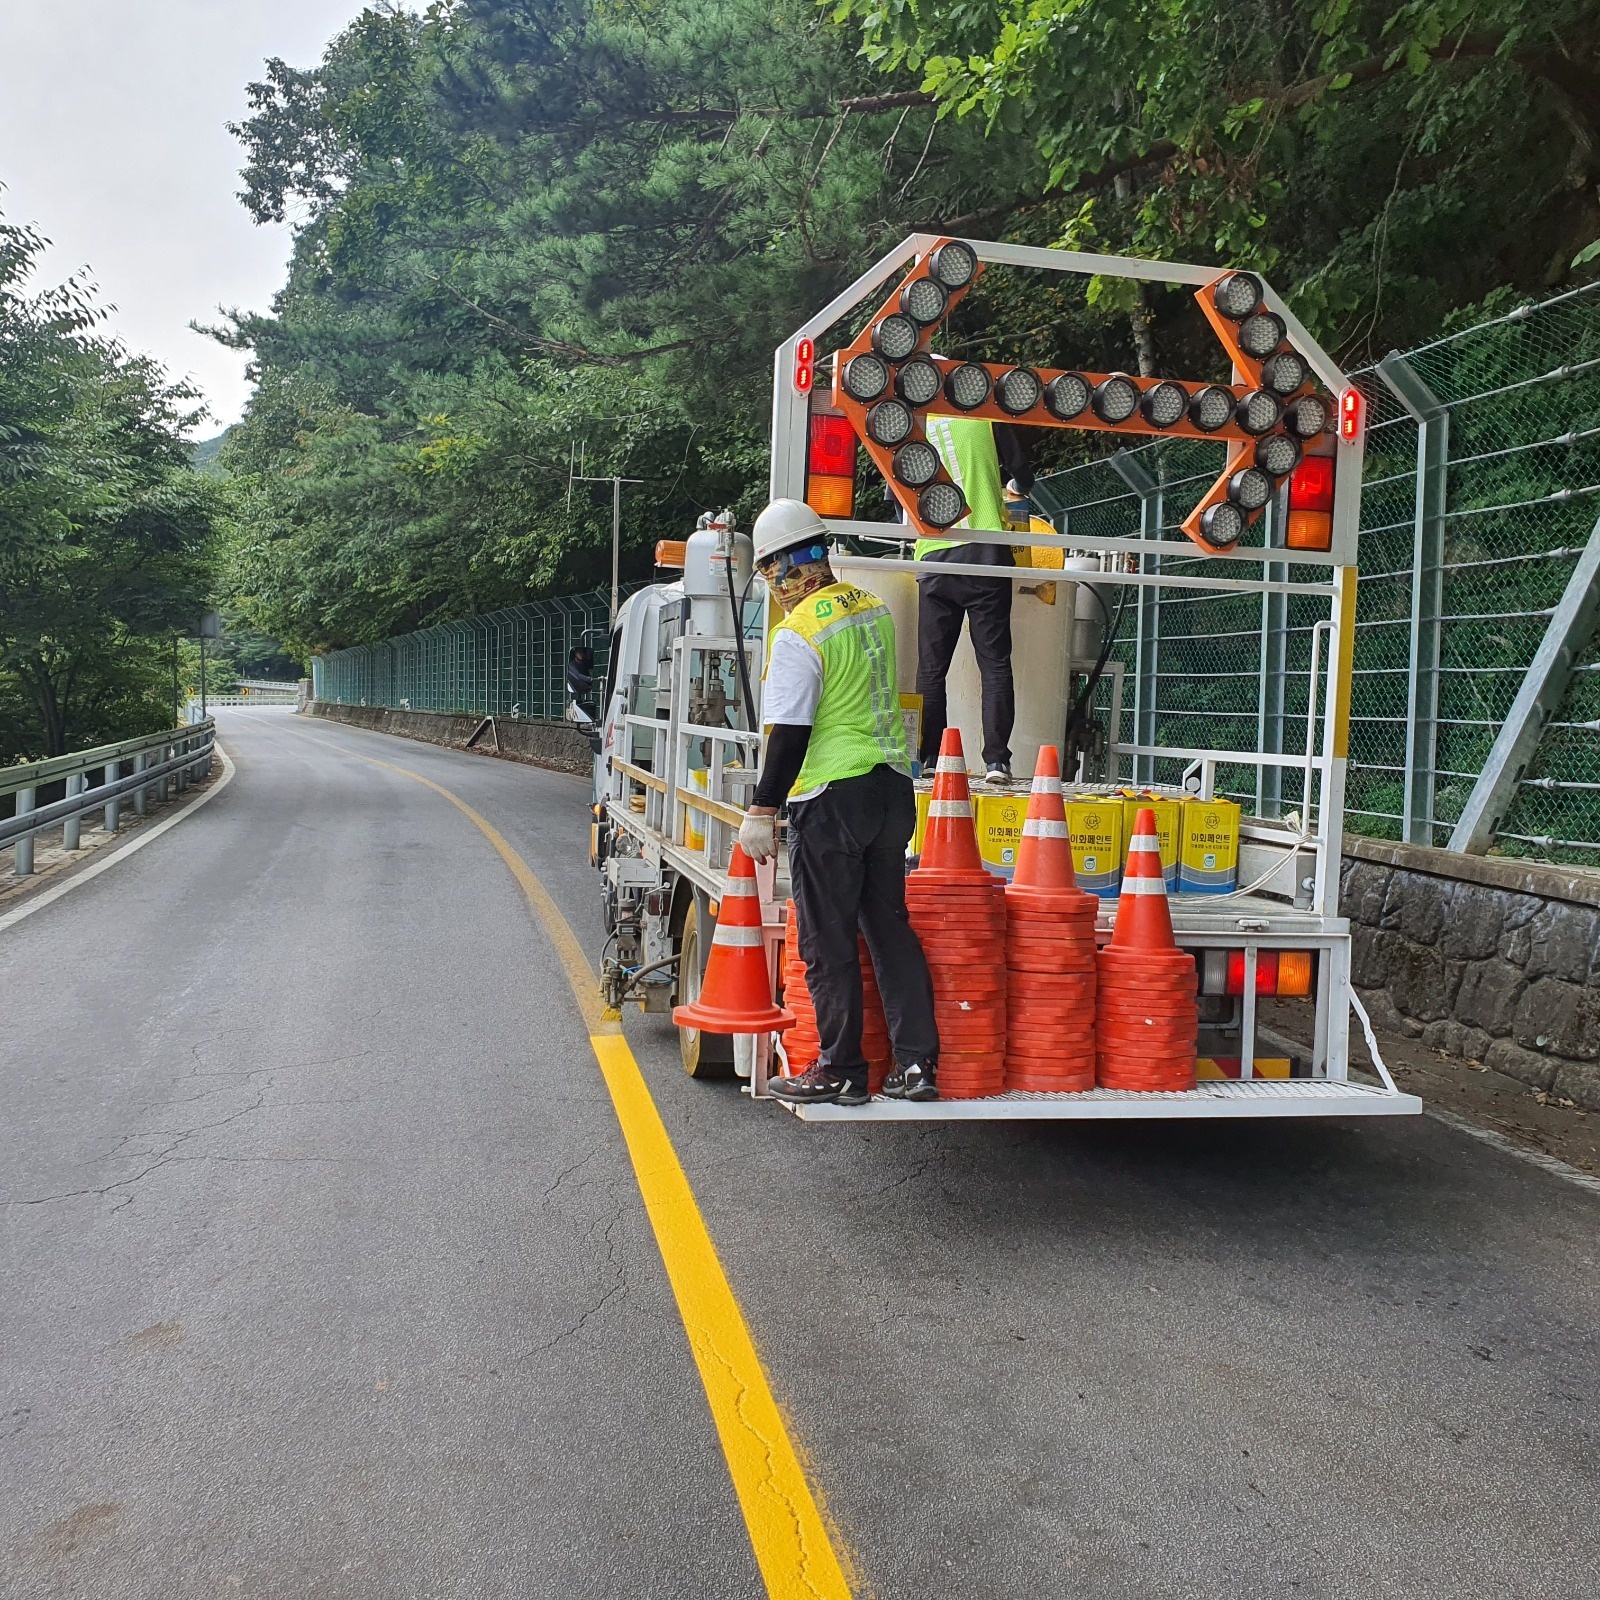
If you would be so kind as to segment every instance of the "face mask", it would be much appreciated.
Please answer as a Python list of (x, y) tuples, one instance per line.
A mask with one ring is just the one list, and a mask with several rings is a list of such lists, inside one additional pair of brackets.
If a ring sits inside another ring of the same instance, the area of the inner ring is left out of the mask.
[(810, 577), (809, 567), (827, 560), (826, 546), (820, 544), (801, 546), (781, 553), (762, 565), (761, 571), (768, 584), (776, 589)]

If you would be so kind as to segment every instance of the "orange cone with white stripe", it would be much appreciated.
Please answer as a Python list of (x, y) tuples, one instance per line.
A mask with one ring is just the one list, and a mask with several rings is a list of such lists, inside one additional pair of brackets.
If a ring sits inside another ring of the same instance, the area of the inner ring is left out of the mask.
[(1147, 1092), (1180, 1092), (1194, 1088), (1198, 1021), (1194, 956), (1175, 947), (1154, 811), (1142, 808), (1137, 815), (1111, 943), (1097, 954), (1097, 1082), (1101, 1088)]
[(795, 1014), (775, 1004), (765, 951), (761, 911), (753, 865), (740, 845), (735, 844), (700, 994), (694, 1002), (673, 1009), (674, 1024), (718, 1034), (753, 1034), (779, 1032), (796, 1024)]
[(1014, 887), (1048, 890), (1077, 890), (1062, 794), (1059, 757), (1055, 746), (1046, 744), (1040, 748), (1015, 868), (1011, 881)]
[(928, 873), (972, 875), (975, 882), (990, 878), (979, 851), (967, 772), (959, 729), (945, 729), (936, 766), (919, 869)]
[(1176, 949), (1154, 811), (1148, 808), (1137, 811), (1110, 948), (1129, 953), (1172, 952)]

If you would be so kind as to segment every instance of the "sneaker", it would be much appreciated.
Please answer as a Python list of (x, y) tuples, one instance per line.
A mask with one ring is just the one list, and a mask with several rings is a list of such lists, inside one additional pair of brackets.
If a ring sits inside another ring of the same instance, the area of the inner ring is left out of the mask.
[(864, 1083), (836, 1076), (832, 1071), (817, 1063), (799, 1075), (773, 1078), (769, 1083), (769, 1092), (775, 1097), (794, 1104), (836, 1103), (845, 1106), (857, 1106), (867, 1104), (871, 1098)]
[(1004, 764), (995, 764), (988, 767), (985, 776), (985, 781), (993, 785), (1002, 785), (1009, 784), (1014, 781), (1012, 772), (1009, 766)]
[(884, 1084), (883, 1092), (887, 1097), (917, 1101), (937, 1100), (937, 1063), (930, 1061), (915, 1061), (907, 1063), (896, 1063)]

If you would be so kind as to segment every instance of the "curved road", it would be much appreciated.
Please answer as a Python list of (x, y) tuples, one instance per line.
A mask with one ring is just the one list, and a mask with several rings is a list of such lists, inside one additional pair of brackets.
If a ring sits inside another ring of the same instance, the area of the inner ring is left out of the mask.
[[(594, 953), (599, 931), (580, 780), (259, 709), (221, 717), (236, 775), (223, 794), (158, 840), (0, 935), (0, 1167), (6, 1222), (0, 1321), (0, 1594), (11, 1600), (294, 1600), (733, 1599), (766, 1593), (606, 1086), (555, 951), (506, 866), (473, 822), (434, 790), (361, 756), (404, 767), (452, 791), (504, 834)], [(1600, 1200), (1431, 1122), (1312, 1126), (809, 1125), (682, 1075), (667, 1020), (630, 1016), (626, 1030), (862, 1595), (885, 1600), (1482, 1600), (1577, 1600), (1595, 1594)]]

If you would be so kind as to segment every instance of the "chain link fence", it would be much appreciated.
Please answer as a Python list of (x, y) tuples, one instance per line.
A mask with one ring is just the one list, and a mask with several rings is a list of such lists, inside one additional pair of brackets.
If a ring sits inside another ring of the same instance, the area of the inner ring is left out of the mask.
[[(1600, 283), (1493, 318), (1354, 375), (1368, 405), (1346, 824), (1353, 832), (1463, 849), (1474, 813), (1485, 814), (1473, 848), (1600, 866), (1600, 640), (1593, 636), (1600, 522)], [(1116, 744), (1305, 753), (1315, 627), (1327, 613), (1324, 598), (1291, 594), (1223, 595), (1155, 588), (1125, 595), (1111, 674), (1096, 688), (1094, 706)], [(1038, 494), (1066, 533), (1170, 539), (1222, 465), (1219, 446), (1177, 440), (1156, 442), (1043, 479)], [(1218, 768), (1218, 786), (1259, 816), (1283, 816), (1306, 805), (1305, 778), (1296, 768)], [(1512, 706), (1543, 731), (1531, 755), (1494, 757)], [(1137, 781), (1175, 782), (1185, 762), (1141, 755), (1132, 760)], [(1227, 566), (1201, 557), (1162, 557), (1163, 574), (1220, 575)], [(1299, 566), (1264, 571), (1281, 582), (1326, 582), (1328, 569)]]
[(566, 670), (570, 652), (581, 643), (594, 649), (594, 676), (604, 674), (609, 650), (609, 590), (541, 600), (332, 653), (313, 659), (313, 695), (324, 702), (561, 722), (566, 708)]
[(1600, 283), (1484, 321), (1356, 375), (1369, 403), (1350, 791), (1351, 823), (1365, 831), (1435, 846), (1452, 844), (1507, 718), (1541, 650), (1574, 649), (1579, 659), (1568, 683), (1523, 710), (1548, 719), (1531, 763), (1498, 774), (1502, 794), (1494, 807), (1493, 843), (1502, 853), (1600, 865), (1600, 670), (1582, 602), (1600, 509)]

